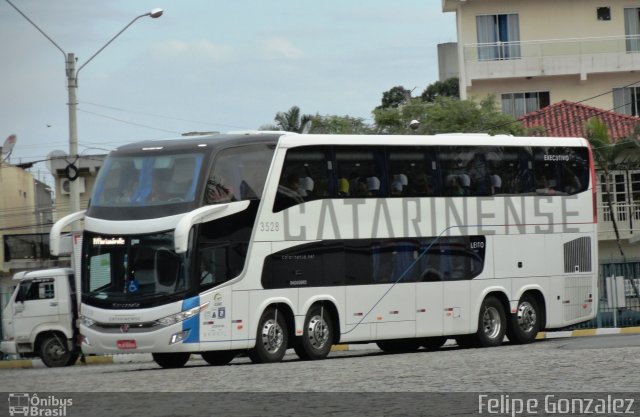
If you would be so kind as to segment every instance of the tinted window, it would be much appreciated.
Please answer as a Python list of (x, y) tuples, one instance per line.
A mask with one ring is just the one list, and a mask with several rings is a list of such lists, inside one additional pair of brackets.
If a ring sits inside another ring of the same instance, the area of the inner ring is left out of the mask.
[(545, 148), (536, 148), (534, 154), (535, 190), (537, 194), (551, 195), (558, 194), (575, 194), (586, 190), (589, 183), (589, 175), (588, 152), (586, 148), (555, 147), (549, 147)]
[(378, 150), (362, 148), (337, 147), (335, 156), (336, 160), (336, 173), (338, 180), (338, 196), (343, 197), (375, 197), (383, 195), (385, 187), (381, 180), (384, 179), (382, 167), (383, 161), (382, 146)]
[(265, 145), (252, 145), (221, 150), (215, 157), (213, 166), (208, 176), (205, 194), (205, 204), (225, 203), (233, 201), (257, 199), (261, 198), (266, 178), (273, 155), (273, 147)]
[(278, 190), (274, 206), (274, 213), (303, 202), (331, 196), (335, 187), (330, 163), (328, 157), (328, 149), (324, 147), (302, 147), (288, 151), (280, 178)]

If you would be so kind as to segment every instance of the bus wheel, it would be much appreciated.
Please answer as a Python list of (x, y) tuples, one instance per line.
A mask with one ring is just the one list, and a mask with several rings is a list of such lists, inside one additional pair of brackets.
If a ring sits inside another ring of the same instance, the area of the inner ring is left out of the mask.
[(431, 351), (437, 350), (441, 348), (445, 343), (448, 339), (445, 337), (426, 337), (428, 338), (423, 338), (421, 341), (422, 345), (426, 350)]
[(160, 366), (167, 369), (174, 368), (178, 368), (182, 367), (186, 364), (190, 357), (190, 353), (181, 353), (153, 353), (152, 356), (154, 361)]
[(506, 332), (506, 318), (504, 308), (501, 302), (496, 297), (488, 296), (483, 302), (480, 310), (478, 326), (478, 330), (475, 336), (478, 347), (489, 347), (501, 345)]
[(537, 301), (531, 296), (526, 294), (519, 300), (516, 313), (511, 315), (507, 332), (507, 336), (512, 343), (523, 344), (533, 342), (540, 328), (540, 322)]
[(280, 361), (285, 355), (288, 344), (288, 332), (286, 322), (282, 313), (276, 309), (270, 308), (265, 311), (260, 319), (258, 329), (255, 347), (249, 351), (249, 356), (253, 363), (268, 363)]
[(377, 341), (376, 344), (379, 348), (385, 352), (392, 353), (406, 353), (413, 352), (417, 351), (420, 347), (423, 342), (419, 339), (396, 339), (394, 340), (387, 340)]
[(302, 337), (298, 338), (294, 346), (295, 351), (302, 360), (317, 360), (326, 358), (331, 350), (333, 339), (333, 335), (332, 318), (329, 311), (321, 305), (311, 308), (306, 317)]
[(48, 367), (58, 367), (67, 366), (71, 358), (72, 354), (66, 345), (66, 338), (58, 336), (54, 334), (51, 334), (44, 338), (40, 346), (40, 357), (45, 365)]
[(209, 364), (215, 366), (221, 366), (229, 364), (237, 355), (237, 351), (209, 351), (201, 353), (202, 358)]

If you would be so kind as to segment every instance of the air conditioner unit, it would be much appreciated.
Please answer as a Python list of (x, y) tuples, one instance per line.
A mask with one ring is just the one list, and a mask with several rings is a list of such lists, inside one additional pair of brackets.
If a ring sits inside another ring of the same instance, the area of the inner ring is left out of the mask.
[[(70, 194), (71, 186), (71, 182), (69, 179), (65, 178), (61, 178), (60, 181), (60, 186), (61, 194), (65, 194), (66, 195)], [(79, 177), (75, 180), (78, 184), (79, 188), (79, 193), (81, 194), (85, 192), (85, 178), (81, 177)]]

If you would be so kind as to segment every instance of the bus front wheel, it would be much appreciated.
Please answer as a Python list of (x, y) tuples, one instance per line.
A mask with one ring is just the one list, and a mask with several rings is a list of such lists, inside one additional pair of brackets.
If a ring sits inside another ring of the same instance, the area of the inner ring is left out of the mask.
[(253, 363), (270, 363), (280, 361), (285, 355), (288, 344), (288, 332), (286, 322), (282, 311), (272, 308), (268, 308), (262, 315), (259, 322), (255, 347), (249, 351), (249, 357)]
[(152, 356), (154, 361), (160, 366), (167, 369), (174, 368), (178, 368), (182, 367), (186, 364), (190, 357), (190, 353), (181, 353), (153, 353)]
[(303, 334), (295, 343), (294, 349), (298, 356), (303, 360), (317, 360), (326, 358), (330, 352), (332, 346), (333, 336), (333, 331), (332, 318), (330, 312), (321, 305), (311, 307), (305, 319)]
[(215, 366), (221, 366), (229, 364), (237, 355), (237, 351), (207, 351), (201, 353), (202, 358), (209, 364)]
[(524, 344), (533, 342), (540, 329), (540, 315), (537, 301), (531, 296), (526, 294), (519, 300), (516, 313), (511, 314), (507, 335), (510, 341), (517, 344)]

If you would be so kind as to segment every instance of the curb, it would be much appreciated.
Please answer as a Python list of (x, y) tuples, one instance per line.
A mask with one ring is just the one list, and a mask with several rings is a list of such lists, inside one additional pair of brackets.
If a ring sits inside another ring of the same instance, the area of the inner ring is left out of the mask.
[[(539, 340), (576, 337), (596, 336), (622, 334), (640, 334), (640, 326), (635, 327), (615, 328), (583, 329), (568, 331), (539, 332), (535, 339)], [(151, 353), (133, 353), (129, 354), (94, 356), (85, 356), (84, 363), (79, 359), (75, 366), (111, 364), (120, 364), (149, 362), (153, 361)], [(15, 369), (44, 368), (46, 367), (40, 359), (22, 359), (18, 360), (10, 360), (0, 361), (0, 369)], [(333, 345), (331, 352), (355, 351), (360, 350), (372, 350), (379, 349), (375, 343), (368, 343), (366, 344), (343, 344)], [(456, 345), (454, 341), (450, 340), (444, 346)]]
[(627, 327), (623, 328), (610, 328), (588, 329), (581, 329), (569, 331), (562, 331), (540, 332), (536, 335), (536, 340), (572, 337), (597, 336), (621, 334), (640, 334), (640, 327)]

